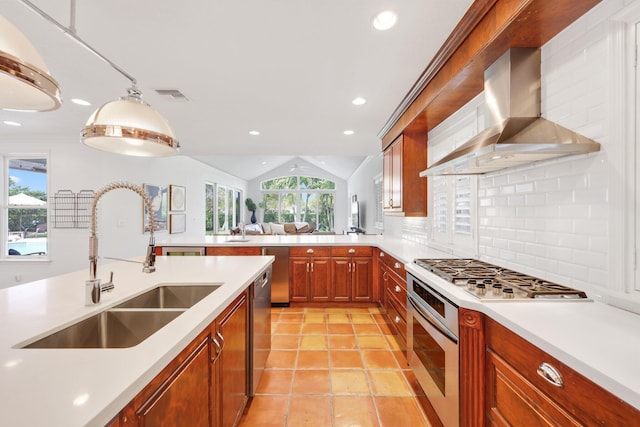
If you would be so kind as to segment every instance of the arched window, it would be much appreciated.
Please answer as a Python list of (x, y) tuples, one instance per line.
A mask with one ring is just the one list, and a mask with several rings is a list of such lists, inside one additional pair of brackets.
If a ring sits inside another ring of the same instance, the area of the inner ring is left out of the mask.
[(285, 176), (270, 179), (261, 182), (261, 190), (263, 194), (264, 222), (315, 222), (317, 231), (334, 231), (334, 216), (335, 182), (327, 179), (308, 176)]

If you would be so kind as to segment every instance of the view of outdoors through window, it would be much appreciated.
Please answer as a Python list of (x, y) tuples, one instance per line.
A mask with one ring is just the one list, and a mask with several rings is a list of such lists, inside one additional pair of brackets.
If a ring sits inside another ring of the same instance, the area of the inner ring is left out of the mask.
[(287, 176), (268, 180), (261, 183), (261, 189), (263, 193), (264, 222), (315, 222), (318, 231), (334, 231), (334, 212), (335, 182), (321, 178), (302, 176)]
[(205, 184), (206, 215), (205, 226), (206, 235), (221, 234), (229, 234), (231, 229), (237, 226), (241, 219), (241, 208), (240, 201), (241, 195), (240, 191), (218, 184)]
[(19, 159), (9, 159), (8, 178), (8, 189), (7, 224), (8, 235), (7, 239), (8, 255), (18, 256), (23, 255), (47, 255), (47, 249), (47, 160), (40, 158), (29, 158)]

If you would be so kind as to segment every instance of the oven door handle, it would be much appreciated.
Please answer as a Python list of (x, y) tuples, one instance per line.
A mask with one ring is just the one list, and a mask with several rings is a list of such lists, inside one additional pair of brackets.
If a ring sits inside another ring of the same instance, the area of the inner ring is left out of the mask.
[(441, 333), (456, 344), (458, 343), (457, 337), (450, 331), (440, 324), (433, 316), (418, 305), (414, 301), (410, 295), (408, 297), (408, 301), (420, 316), (435, 328)]

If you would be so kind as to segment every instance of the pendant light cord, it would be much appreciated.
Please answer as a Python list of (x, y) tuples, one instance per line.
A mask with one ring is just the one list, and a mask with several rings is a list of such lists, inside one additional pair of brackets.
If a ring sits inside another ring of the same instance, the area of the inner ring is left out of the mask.
[(41, 9), (28, 0), (18, 0), (18, 1), (37, 14), (55, 26), (72, 39), (106, 63), (129, 80), (135, 90), (137, 84), (137, 80), (112, 61), (99, 52), (77, 35), (75, 26), (76, 6), (76, 0), (70, 0), (71, 6), (71, 22), (69, 27), (66, 27)]

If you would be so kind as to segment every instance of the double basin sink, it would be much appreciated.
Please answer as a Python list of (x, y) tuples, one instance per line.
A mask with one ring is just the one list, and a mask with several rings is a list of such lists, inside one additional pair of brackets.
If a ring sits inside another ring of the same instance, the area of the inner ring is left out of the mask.
[(141, 294), (133, 297), (117, 305), (71, 325), (63, 329), (22, 347), (27, 348), (51, 349), (58, 348), (125, 348), (135, 346), (143, 341), (220, 287), (222, 283), (206, 283), (202, 284), (163, 284)]

